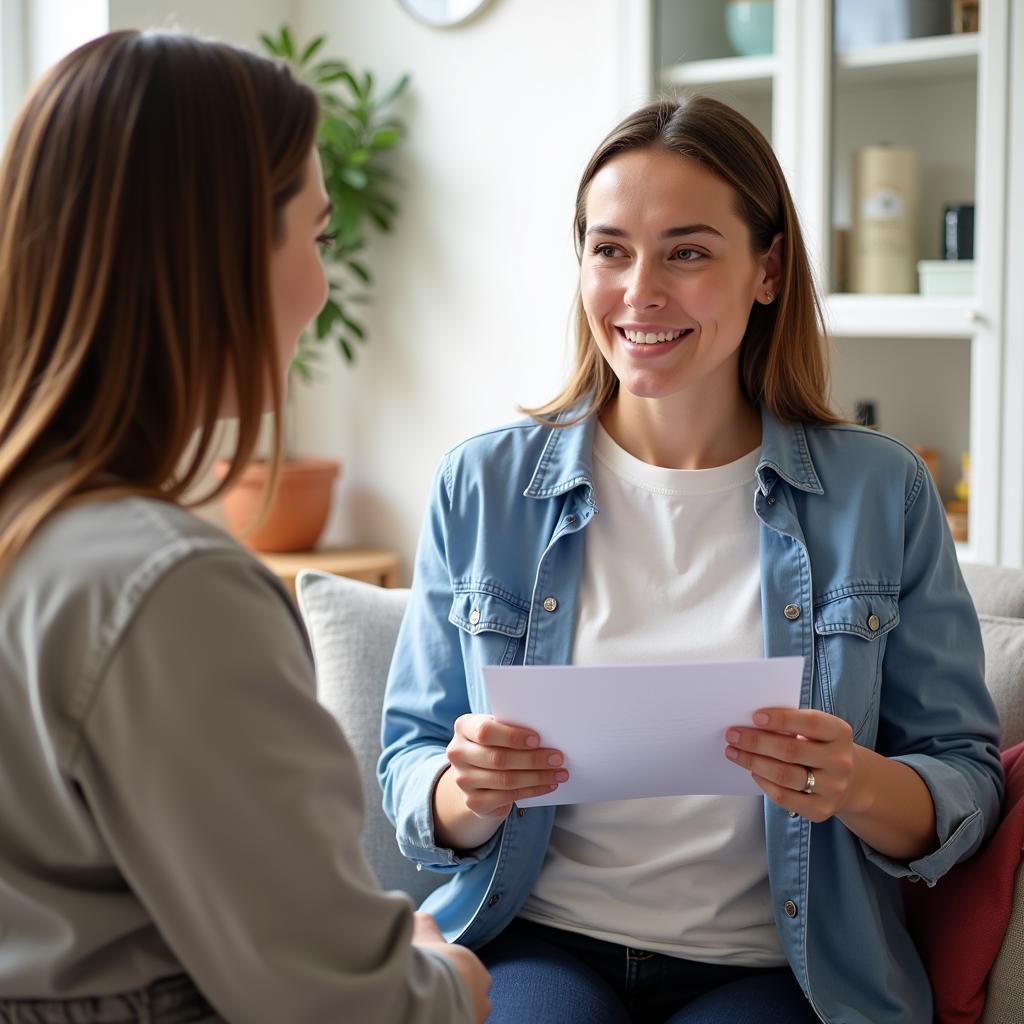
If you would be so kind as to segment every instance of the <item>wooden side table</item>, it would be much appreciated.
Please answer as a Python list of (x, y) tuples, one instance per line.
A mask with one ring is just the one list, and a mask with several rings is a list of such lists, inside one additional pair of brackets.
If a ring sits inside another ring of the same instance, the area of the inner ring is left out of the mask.
[(273, 553), (255, 552), (256, 556), (278, 576), (294, 597), (296, 576), (302, 569), (316, 569), (390, 588), (397, 586), (399, 562), (396, 553), (383, 549), (353, 547), (317, 550), (305, 552)]

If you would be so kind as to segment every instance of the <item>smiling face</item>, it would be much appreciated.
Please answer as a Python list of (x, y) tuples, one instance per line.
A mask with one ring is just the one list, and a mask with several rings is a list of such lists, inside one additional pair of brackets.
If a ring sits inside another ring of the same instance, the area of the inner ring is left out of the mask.
[(592, 335), (620, 384), (617, 402), (626, 404), (636, 399), (704, 401), (723, 399), (732, 406), (739, 396), (739, 349), (754, 301), (771, 302), (777, 279), (776, 242), (766, 255), (752, 252), (749, 228), (737, 212), (736, 194), (727, 184), (694, 161), (658, 148), (629, 151), (610, 160), (592, 179), (586, 199), (586, 232), (581, 263), (581, 297)]

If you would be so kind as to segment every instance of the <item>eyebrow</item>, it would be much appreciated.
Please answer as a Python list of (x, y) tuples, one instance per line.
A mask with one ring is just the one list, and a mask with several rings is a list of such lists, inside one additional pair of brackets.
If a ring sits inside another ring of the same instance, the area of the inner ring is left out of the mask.
[[(661, 233), (660, 238), (666, 239), (695, 234), (710, 234), (720, 237), (724, 237), (718, 230), (707, 224), (700, 223), (680, 226), (667, 229)], [(623, 238), (629, 238), (628, 233), (622, 229), (607, 225), (596, 225), (587, 229), (586, 235), (598, 234)]]

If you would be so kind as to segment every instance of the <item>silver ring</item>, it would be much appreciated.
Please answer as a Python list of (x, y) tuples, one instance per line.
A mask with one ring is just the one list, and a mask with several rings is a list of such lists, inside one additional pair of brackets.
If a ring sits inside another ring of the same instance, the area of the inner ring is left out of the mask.
[(808, 795), (813, 795), (816, 783), (815, 775), (811, 769), (807, 768), (807, 774), (805, 786), (801, 793)]

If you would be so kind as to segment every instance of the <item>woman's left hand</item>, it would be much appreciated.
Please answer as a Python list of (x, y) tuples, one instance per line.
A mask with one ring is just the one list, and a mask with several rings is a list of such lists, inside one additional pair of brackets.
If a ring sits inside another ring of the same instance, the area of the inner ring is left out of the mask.
[(766, 708), (754, 713), (754, 727), (732, 726), (726, 734), (726, 757), (750, 771), (756, 783), (775, 804), (815, 822), (823, 821), (849, 808), (855, 790), (858, 747), (853, 743), (851, 727), (845, 720), (818, 710), (804, 709)]

